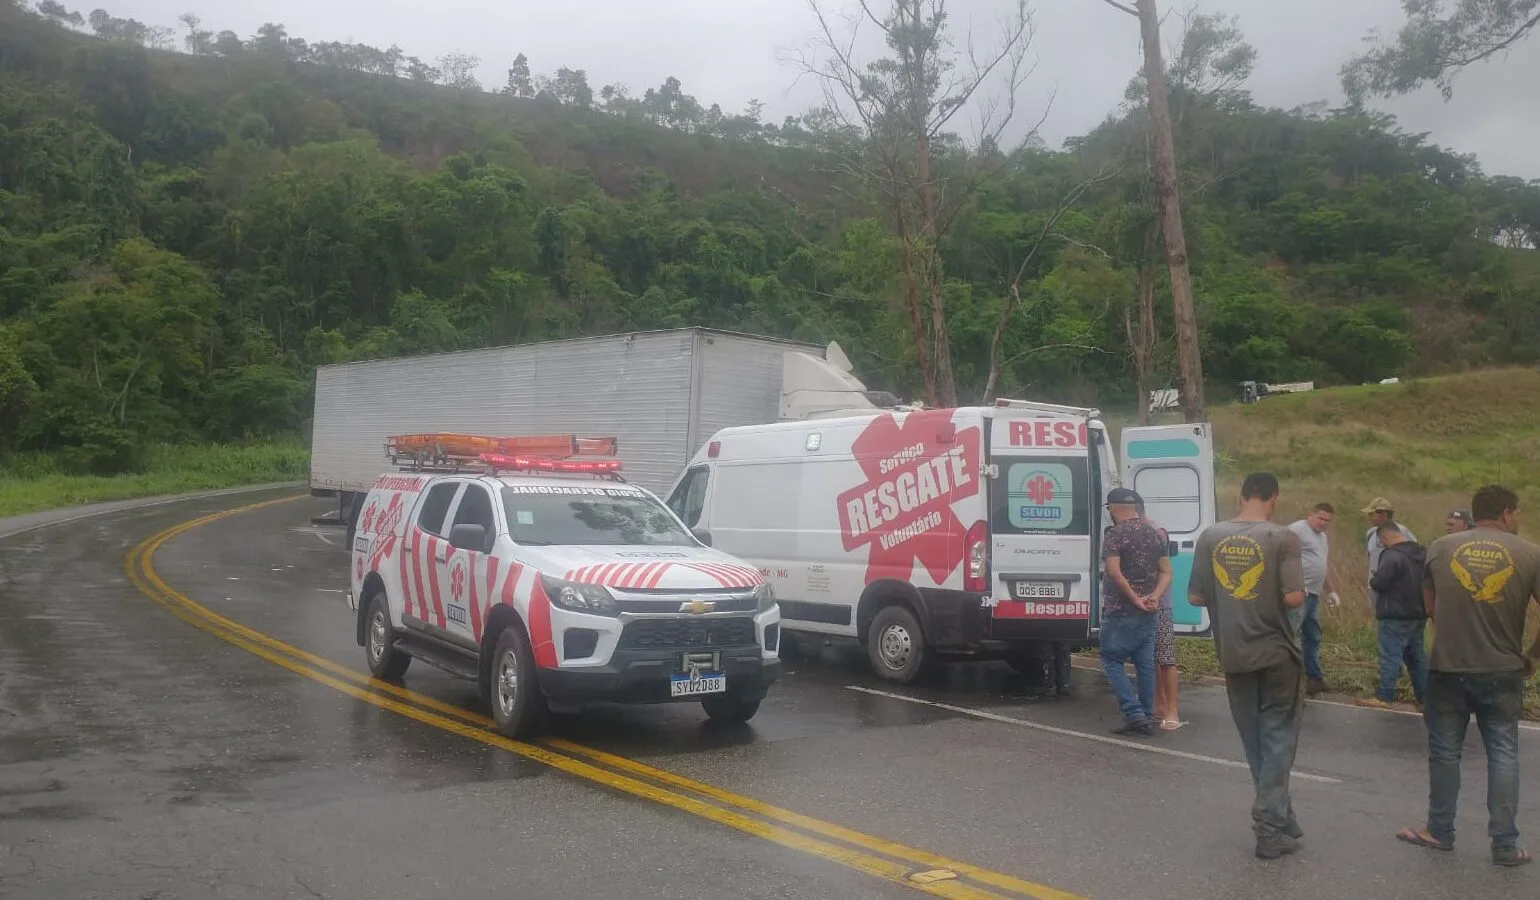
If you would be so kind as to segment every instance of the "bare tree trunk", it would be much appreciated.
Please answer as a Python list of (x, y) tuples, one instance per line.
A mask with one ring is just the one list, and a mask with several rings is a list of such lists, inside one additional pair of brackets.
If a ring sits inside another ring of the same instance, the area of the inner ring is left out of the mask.
[[(1137, 286), (1138, 324), (1134, 325), (1132, 311), (1125, 312), (1125, 325), (1128, 331), (1137, 384), (1140, 425), (1149, 425), (1151, 421), (1150, 403), (1151, 363), (1156, 340), (1154, 313), (1155, 275), (1148, 258), (1139, 269)], [(1153, 243), (1153, 227), (1148, 242)]]
[(1174, 144), (1160, 40), (1160, 32), (1156, 0), (1137, 0), (1145, 60), (1148, 100), (1155, 156), (1154, 178), (1172, 288), (1179, 375), (1185, 421), (1200, 422), (1206, 419), (1202, 366), (1176, 170)]
[(915, 270), (911, 239), (908, 230), (901, 199), (895, 201), (896, 224), (901, 252), (901, 261), (906, 287), (906, 302), (911, 322), (917, 362), (923, 377), (927, 394), (927, 402), (933, 406), (939, 405), (935, 375), (926, 346), (926, 333), (921, 312), (918, 281), (919, 275)]

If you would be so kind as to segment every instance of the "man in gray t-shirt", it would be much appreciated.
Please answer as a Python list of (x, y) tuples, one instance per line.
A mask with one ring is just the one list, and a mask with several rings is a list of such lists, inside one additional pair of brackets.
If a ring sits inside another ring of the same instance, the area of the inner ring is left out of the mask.
[(1304, 603), (1299, 539), (1291, 530), (1268, 521), (1278, 506), (1278, 480), (1269, 473), (1254, 473), (1244, 480), (1238, 517), (1205, 530), (1197, 542), (1189, 588), (1189, 602), (1208, 609), (1235, 725), (1240, 735), (1257, 793), (1252, 812), (1257, 857), (1271, 859), (1295, 851), (1302, 833), (1295, 818), (1289, 793), (1289, 778), (1297, 750), (1303, 700), (1302, 653), (1287, 611)]
[(1322, 502), (1316, 505), (1308, 516), (1291, 524), (1289, 528), (1300, 540), (1305, 597), (1305, 604), (1289, 614), (1299, 634), (1303, 651), (1308, 694), (1312, 696), (1329, 690), (1318, 658), (1322, 638), (1319, 609), (1321, 600), (1325, 598), (1328, 605), (1336, 606), (1339, 602), (1329, 568), (1329, 545), (1327, 533), (1333, 523), (1334, 509), (1331, 504)]

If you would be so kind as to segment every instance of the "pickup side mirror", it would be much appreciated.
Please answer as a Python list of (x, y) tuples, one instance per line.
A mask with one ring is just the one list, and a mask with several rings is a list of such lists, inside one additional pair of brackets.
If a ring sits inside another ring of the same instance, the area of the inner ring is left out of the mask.
[(473, 524), (457, 524), (452, 527), (449, 542), (451, 546), (457, 549), (475, 552), (486, 552), (486, 530), (483, 525)]
[(701, 527), (691, 528), (692, 535), (703, 544), (709, 547), (712, 546), (712, 539), (709, 530)]

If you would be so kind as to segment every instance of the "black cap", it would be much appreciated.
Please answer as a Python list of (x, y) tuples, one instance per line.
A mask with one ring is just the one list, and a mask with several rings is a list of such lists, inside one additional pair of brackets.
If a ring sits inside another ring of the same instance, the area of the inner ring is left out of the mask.
[(1122, 504), (1136, 505), (1143, 503), (1143, 498), (1136, 492), (1130, 489), (1121, 487), (1111, 490), (1107, 496), (1107, 505)]
[(1461, 509), (1457, 509), (1450, 512), (1447, 517), (1457, 519), (1468, 524), (1472, 524), (1472, 516), (1468, 511)]

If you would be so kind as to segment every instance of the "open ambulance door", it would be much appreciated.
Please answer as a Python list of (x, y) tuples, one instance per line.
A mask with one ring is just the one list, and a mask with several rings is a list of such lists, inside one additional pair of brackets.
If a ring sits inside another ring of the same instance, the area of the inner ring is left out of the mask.
[(1122, 483), (1139, 493), (1145, 500), (1147, 517), (1165, 529), (1175, 550), (1171, 560), (1173, 571), (1171, 590), (1173, 618), (1176, 634), (1205, 636), (1211, 631), (1208, 610), (1188, 603), (1188, 585), (1194, 563), (1194, 548), (1200, 533), (1216, 520), (1214, 458), (1210, 424), (1209, 423), (1125, 428), (1121, 435)]

